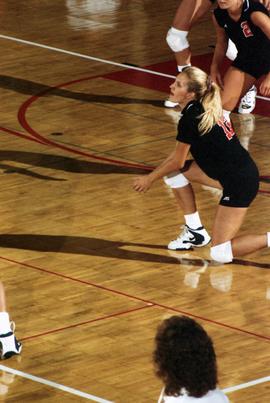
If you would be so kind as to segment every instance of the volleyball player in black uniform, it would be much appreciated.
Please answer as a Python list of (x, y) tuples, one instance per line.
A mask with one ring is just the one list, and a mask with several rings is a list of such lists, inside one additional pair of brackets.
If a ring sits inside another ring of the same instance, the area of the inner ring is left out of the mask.
[[(177, 9), (171, 26), (167, 33), (167, 42), (170, 48), (174, 52), (177, 65), (178, 72), (181, 72), (183, 67), (191, 64), (191, 52), (188, 39), (188, 35), (191, 28), (209, 11), (213, 4), (217, 4), (217, 0), (182, 0)], [(239, 107), (239, 113), (248, 113), (253, 110), (255, 105), (256, 87), (250, 93), (248, 99), (243, 98)], [(237, 52), (233, 42), (229, 41), (227, 52), (227, 56), (232, 60), (236, 57)], [(173, 108), (179, 104), (171, 97), (163, 103), (166, 107)], [(270, 9), (270, 0), (257, 0), (268, 8)]]
[[(210, 237), (201, 222), (196, 206), (193, 190), (189, 180), (224, 190), (217, 209), (212, 232), (211, 258), (219, 262), (224, 263), (232, 262), (234, 256), (240, 256), (270, 245), (270, 232), (262, 235), (247, 235), (235, 237), (243, 221), (249, 206), (257, 194), (259, 183), (259, 175), (256, 165), (248, 153), (241, 145), (236, 136), (230, 123), (223, 119), (219, 87), (210, 78), (205, 72), (195, 67), (187, 67), (183, 72), (179, 74), (171, 87), (171, 94), (180, 104), (183, 115), (179, 122), (177, 140), (175, 149), (162, 164), (149, 174), (135, 178), (133, 187), (136, 191), (143, 192), (147, 191), (155, 180), (163, 177), (167, 185), (172, 188), (178, 202), (184, 213), (185, 225), (184, 230), (177, 239), (169, 243), (168, 248), (174, 250), (185, 250), (206, 245), (210, 241)], [(189, 151), (195, 160), (186, 161)]]
[[(217, 34), (217, 42), (211, 68), (211, 77), (215, 81), (223, 88), (222, 95), (223, 108), (229, 112), (233, 110), (237, 104), (241, 96), (254, 84), (256, 80), (265, 75), (260, 87), (261, 94), (265, 96), (270, 96), (270, 22), (269, 13), (265, 7), (258, 2), (250, 0), (218, 0), (218, 8), (215, 9), (213, 19)], [(219, 70), (224, 58), (227, 47), (228, 39), (231, 39), (236, 45), (238, 52), (237, 56), (228, 70), (223, 81)]]

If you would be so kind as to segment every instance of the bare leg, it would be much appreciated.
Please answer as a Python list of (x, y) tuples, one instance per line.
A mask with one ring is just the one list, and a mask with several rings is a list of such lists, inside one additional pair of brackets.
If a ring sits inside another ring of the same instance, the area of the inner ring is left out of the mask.
[[(179, 188), (174, 188), (173, 191), (175, 197), (178, 204), (182, 210), (185, 216), (187, 215), (194, 214), (197, 210), (194, 192), (191, 184), (188, 184), (187, 186)], [(217, 181), (212, 179), (205, 174), (199, 167), (195, 161), (188, 161), (182, 171), (182, 172), (187, 179), (192, 182), (196, 182), (214, 188), (218, 189), (222, 189), (221, 184)]]
[(223, 189), (221, 185), (218, 181), (211, 178), (204, 173), (200, 168), (195, 161), (192, 161), (187, 170), (183, 169), (183, 171), (182, 171), (184, 175), (189, 181), (199, 183), (203, 185), (204, 185), (219, 189)]
[[(258, 250), (267, 247), (267, 234), (253, 235), (244, 235), (236, 237), (236, 235), (240, 228), (246, 215), (248, 208), (228, 207), (219, 205), (217, 209), (213, 227), (212, 240), (212, 247), (228, 241), (232, 241), (232, 251), (234, 257), (241, 256)], [(174, 189), (175, 196), (178, 203), (183, 210), (184, 214), (193, 214), (196, 210), (196, 206), (194, 194), (191, 185), (180, 188)], [(219, 182), (212, 179), (205, 174), (199, 167), (196, 162), (192, 161), (187, 170), (183, 169), (183, 173), (188, 180), (213, 187), (221, 189), (222, 187)]]
[(5, 359), (10, 357), (14, 355), (20, 354), (22, 347), (21, 343), (17, 341), (12, 329), (11, 330), (11, 326), (8, 312), (6, 312), (6, 308), (5, 293), (3, 284), (0, 281), (0, 358)]
[(184, 214), (184, 215), (191, 214), (197, 211), (194, 192), (192, 187), (190, 184), (186, 186), (181, 188), (173, 189), (173, 192), (176, 199), (177, 203), (181, 208)]
[[(196, 203), (195, 200), (195, 196), (191, 184), (187, 185), (188, 186), (172, 189), (175, 196), (177, 203), (183, 211), (184, 215), (193, 213), (197, 211)], [(205, 185), (220, 189), (222, 188), (219, 182), (212, 179), (205, 174), (199, 167), (195, 161), (192, 161), (186, 170), (184, 168), (183, 172), (184, 176), (190, 181), (199, 183)]]
[(217, 210), (213, 228), (212, 239), (212, 246), (218, 245), (231, 240), (232, 244), (232, 251), (234, 257), (241, 256), (256, 251), (265, 247), (267, 247), (267, 234), (255, 235), (244, 235), (236, 237), (236, 235), (242, 224), (248, 209), (249, 208), (242, 208), (228, 207), (219, 205)]
[(238, 114), (238, 117), (240, 125), (239, 136), (239, 140), (241, 144), (244, 148), (248, 150), (250, 140), (253, 135), (255, 128), (256, 124), (256, 120), (254, 115), (250, 113), (246, 114)]
[[(211, 8), (211, 4), (209, 0), (182, 0), (182, 1), (177, 10), (174, 18), (172, 26), (177, 29), (185, 31), (189, 31), (194, 24)], [(180, 52), (176, 52), (175, 56), (178, 66), (182, 66), (185, 65), (190, 64), (191, 56), (191, 51), (189, 47)]]
[(6, 311), (6, 303), (4, 286), (3, 285), (1, 281), (0, 283), (0, 335), (3, 334), (8, 333), (10, 330), (10, 326), (9, 315)]
[(232, 111), (237, 105), (242, 96), (246, 94), (246, 93), (252, 86), (256, 82), (255, 78), (239, 70), (234, 67), (230, 67), (225, 75), (224, 80), (224, 87), (221, 94), (223, 108), (228, 111)]
[(6, 310), (6, 305), (5, 294), (4, 287), (1, 281), (0, 284), (0, 312), (5, 312)]

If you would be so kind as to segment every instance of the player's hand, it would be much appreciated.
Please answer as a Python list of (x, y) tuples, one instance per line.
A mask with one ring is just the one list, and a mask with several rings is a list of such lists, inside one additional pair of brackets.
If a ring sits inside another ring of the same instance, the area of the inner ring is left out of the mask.
[(270, 96), (270, 72), (264, 79), (261, 84), (260, 87), (260, 93), (264, 96)]
[(136, 191), (141, 192), (145, 192), (150, 188), (152, 183), (149, 177), (149, 175), (143, 175), (135, 178), (133, 184), (133, 189)]

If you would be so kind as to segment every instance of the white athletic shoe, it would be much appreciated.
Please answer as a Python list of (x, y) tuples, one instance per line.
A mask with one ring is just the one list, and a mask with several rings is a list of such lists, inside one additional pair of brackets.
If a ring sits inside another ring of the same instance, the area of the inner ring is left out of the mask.
[(173, 250), (189, 250), (194, 248), (192, 247), (202, 247), (208, 244), (211, 240), (211, 238), (203, 226), (196, 229), (192, 229), (185, 225), (186, 226), (182, 226), (183, 230), (180, 234), (176, 240), (171, 241), (168, 245), (168, 249)]
[(256, 98), (257, 90), (255, 86), (253, 85), (248, 91), (245, 95), (241, 100), (238, 108), (238, 112), (241, 114), (246, 114), (251, 113), (254, 109), (256, 105)]
[[(11, 356), (20, 354), (20, 353), (22, 349), (22, 344), (17, 340), (13, 331), (11, 329), (11, 331), (5, 334), (1, 334), (0, 337), (0, 349), (1, 359), (6, 359), (11, 357)], [(15, 328), (15, 325), (13, 321), (11, 327)]]
[(172, 101), (169, 99), (168, 99), (164, 101), (164, 106), (168, 108), (174, 108), (180, 104), (177, 102)]

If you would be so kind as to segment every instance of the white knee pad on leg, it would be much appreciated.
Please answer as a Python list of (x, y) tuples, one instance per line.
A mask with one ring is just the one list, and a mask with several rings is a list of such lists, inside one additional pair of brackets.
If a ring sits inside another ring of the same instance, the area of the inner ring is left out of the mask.
[(181, 173), (175, 175), (170, 177), (166, 176), (163, 178), (166, 185), (172, 188), (179, 188), (187, 186), (189, 183), (188, 179)]
[(167, 35), (166, 40), (169, 46), (173, 52), (179, 52), (189, 47), (189, 43), (187, 39), (187, 37), (188, 31), (185, 31), (179, 30), (173, 27), (171, 27), (168, 32)]
[(211, 247), (210, 254), (211, 258), (216, 261), (220, 263), (227, 263), (232, 262), (233, 258), (232, 250), (231, 241), (228, 241), (221, 244), (219, 244), (213, 247)]
[(236, 47), (234, 43), (229, 39), (228, 44), (226, 55), (226, 57), (233, 61), (236, 57), (238, 52)]

